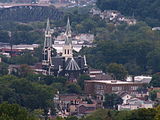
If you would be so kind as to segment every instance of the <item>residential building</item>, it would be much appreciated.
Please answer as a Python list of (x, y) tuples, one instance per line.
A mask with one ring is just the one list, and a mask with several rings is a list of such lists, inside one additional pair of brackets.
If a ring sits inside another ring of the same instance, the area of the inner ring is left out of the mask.
[(92, 8), (90, 11), (90, 12), (93, 16), (97, 15), (100, 16), (101, 19), (103, 19), (108, 23), (114, 23), (115, 25), (118, 24), (123, 23), (127, 23), (129, 25), (135, 25), (137, 23), (136, 19), (132, 18), (128, 18), (124, 16), (119, 12), (115, 10), (106, 10), (102, 11), (96, 8)]
[(123, 102), (122, 104), (127, 104), (127, 100), (131, 99), (132, 98), (134, 97), (126, 92), (121, 92), (117, 94), (122, 98)]
[(132, 110), (142, 108), (153, 108), (153, 102), (149, 101), (145, 101), (137, 98), (130, 98), (132, 99), (128, 99), (126, 102), (126, 104), (118, 105), (118, 110)]
[[(88, 114), (94, 111), (98, 108), (100, 108), (99, 103), (91, 98), (90, 98), (86, 96), (82, 96), (75, 94), (56, 94), (54, 98), (54, 99), (55, 106), (57, 113), (61, 113), (58, 115), (62, 116), (77, 115), (77, 116), (82, 115)], [(89, 98), (91, 103), (88, 103), (88, 100)]]

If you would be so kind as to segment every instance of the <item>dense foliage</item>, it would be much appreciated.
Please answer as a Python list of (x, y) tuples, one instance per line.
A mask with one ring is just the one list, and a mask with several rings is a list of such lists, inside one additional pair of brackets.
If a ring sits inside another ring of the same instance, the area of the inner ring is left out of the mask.
[(121, 97), (116, 94), (106, 94), (105, 96), (105, 100), (103, 104), (105, 108), (114, 109), (116, 109), (118, 104), (122, 104), (123, 103), (123, 99), (122, 101)]
[(37, 119), (30, 113), (24, 108), (18, 105), (19, 104), (13, 104), (4, 103), (0, 104), (0, 120), (39, 120)]
[(51, 19), (60, 20), (62, 16), (62, 13), (59, 11), (53, 6), (48, 7), (44, 6), (16, 6), (14, 7), (8, 8), (4, 8), (0, 9), (0, 18), (1, 22), (4, 21), (17, 21), (24, 22), (37, 21), (46, 20), (49, 16), (50, 18)]
[(160, 36), (160, 32), (158, 31), (153, 31), (150, 27), (143, 23), (139, 23), (137, 24), (132, 26), (124, 25), (115, 26), (110, 24), (105, 28), (95, 28), (97, 29), (96, 36), (96, 41), (95, 39), (96, 46), (92, 48), (84, 48), (81, 52), (82, 54), (86, 54), (87, 56), (88, 63), (93, 67), (103, 69), (104, 71), (108, 71), (107, 68), (109, 67), (107, 67), (110, 63), (114, 63), (123, 64), (128, 72), (133, 75), (141, 74), (145, 74), (145, 73), (149, 74), (159, 72), (159, 65), (160, 67), (159, 58), (160, 60), (159, 54), (159, 50), (160, 42), (159, 44)]
[(149, 25), (154, 26), (160, 26), (159, 19), (160, 21), (160, 7), (159, 9), (160, 1), (158, 0), (139, 0), (141, 1), (137, 0), (97, 0), (97, 5), (100, 9), (105, 10), (117, 10), (121, 12), (121, 13), (125, 15), (132, 16), (134, 15), (136, 19), (137, 18), (141, 20), (146, 21)]
[(160, 87), (160, 73), (157, 73), (153, 75), (152, 78), (151, 83), (150, 81), (150, 86), (155, 87)]
[(86, 116), (79, 119), (73, 116), (74, 117), (69, 117), (65, 119), (61, 118), (57, 118), (56, 120), (159, 120), (160, 118), (160, 107), (156, 107), (158, 108), (146, 109), (141, 109), (129, 111), (120, 111), (104, 109), (100, 109)]

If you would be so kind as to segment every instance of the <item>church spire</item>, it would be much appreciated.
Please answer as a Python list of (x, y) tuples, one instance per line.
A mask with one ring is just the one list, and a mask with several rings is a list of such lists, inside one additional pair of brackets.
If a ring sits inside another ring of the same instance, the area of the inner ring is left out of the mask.
[(71, 33), (71, 29), (69, 17), (68, 16), (67, 27), (66, 25), (65, 39), (65, 45), (63, 47), (63, 51), (62, 56), (66, 58), (67, 59), (68, 58), (72, 58), (73, 56), (73, 51), (72, 40), (71, 36), (72, 38)]
[(66, 36), (71, 37), (71, 28), (70, 21), (69, 17), (68, 17), (66, 29), (66, 33), (65, 31)]
[(46, 48), (50, 47), (51, 49), (52, 45), (52, 37), (51, 33), (50, 24), (49, 18), (48, 17), (47, 22), (45, 33), (45, 37), (44, 46)]
[(50, 31), (50, 21), (48, 17), (47, 22), (46, 31)]
[(71, 35), (71, 27), (69, 17), (68, 18), (66, 27), (65, 36), (66, 34), (65, 41), (66, 46), (67, 45), (72, 44)]

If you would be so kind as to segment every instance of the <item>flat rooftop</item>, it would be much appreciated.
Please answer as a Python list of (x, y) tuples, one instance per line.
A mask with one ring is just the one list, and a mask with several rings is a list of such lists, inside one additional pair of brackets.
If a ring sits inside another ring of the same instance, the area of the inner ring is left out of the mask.
[(126, 81), (114, 80), (87, 80), (84, 82), (89, 82), (98, 83), (111, 84), (141, 84), (143, 83), (135, 82), (130, 82)]

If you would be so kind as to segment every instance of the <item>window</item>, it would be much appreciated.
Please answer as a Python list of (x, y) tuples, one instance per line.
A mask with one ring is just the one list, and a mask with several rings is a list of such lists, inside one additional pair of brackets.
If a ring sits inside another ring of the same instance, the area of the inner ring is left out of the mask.
[(112, 87), (112, 91), (121, 91), (122, 89), (122, 87), (118, 86), (119, 87), (115, 86), (117, 87)]
[(137, 90), (138, 88), (138, 86), (131, 86), (131, 90)]

